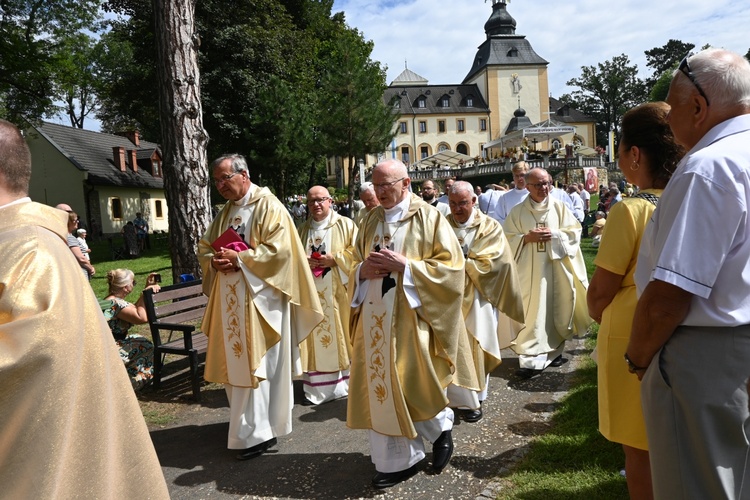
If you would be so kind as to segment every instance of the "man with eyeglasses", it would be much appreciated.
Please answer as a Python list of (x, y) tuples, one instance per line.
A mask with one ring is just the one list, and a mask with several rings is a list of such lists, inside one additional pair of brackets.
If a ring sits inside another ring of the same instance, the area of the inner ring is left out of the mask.
[(477, 209), (477, 197), (472, 191), (472, 185), (464, 181), (457, 181), (449, 193), (451, 214), (448, 219), (462, 248), (465, 259), (465, 281), (462, 308), (470, 350), (468, 357), (473, 360), (472, 367), (479, 382), (479, 390), (474, 390), (454, 384), (449, 385), (447, 392), (451, 405), (460, 419), (470, 423), (479, 421), (483, 417), (482, 404), (486, 399), (489, 391), (489, 374), (502, 362), (501, 349), (508, 347), (513, 339), (513, 332), (518, 330), (525, 320), (520, 286), (513, 256), (500, 224)]
[(450, 210), (447, 204), (439, 202), (437, 188), (436, 190), (434, 181), (430, 180), (427, 180), (422, 183), (421, 189), (422, 193), (422, 199), (427, 203), (439, 210), (446, 217), (450, 214)]
[(169, 493), (141, 410), (98, 302), (66, 245), (70, 217), (67, 212), (30, 201), (28, 191), (31, 174), (31, 154), (24, 138), (15, 125), (0, 118), (0, 303), (0, 489), (0, 497), (12, 499), (93, 498), (129, 499), (144, 497), (144, 485), (148, 485), (148, 496), (155, 499), (169, 499)]
[(525, 200), (529, 193), (526, 187), (525, 176), (529, 169), (529, 165), (524, 161), (518, 161), (512, 168), (512, 172), (515, 186), (514, 189), (507, 191), (498, 191), (496, 195), (488, 203), (487, 214), (502, 224), (507, 217), (511, 209)]
[(298, 229), (325, 318), (300, 345), (303, 376), (304, 405), (315, 405), (348, 396), (350, 359), (349, 350), (349, 327), (350, 307), (347, 290), (357, 229), (352, 220), (330, 209), (333, 201), (328, 189), (322, 186), (314, 186), (307, 192), (307, 203), (312, 216)]
[(635, 276), (636, 289), (639, 294), (626, 361), (632, 374), (642, 379), (642, 396), (655, 498), (750, 498), (748, 379), (750, 372), (750, 213), (750, 63), (741, 55), (722, 49), (707, 49), (684, 59), (672, 76), (667, 102), (671, 107), (668, 120), (676, 141), (688, 151), (677, 166), (643, 235)]
[(563, 202), (550, 196), (551, 183), (547, 170), (536, 168), (527, 172), (524, 180), (530, 194), (523, 202), (512, 209), (504, 223), (503, 228), (515, 258), (523, 292), (523, 302), (525, 306), (525, 325), (519, 332), (511, 347), (519, 355), (519, 369), (516, 374), (522, 378), (532, 378), (550, 366), (560, 366), (566, 361), (563, 356), (565, 341), (573, 336), (582, 336), (593, 321), (588, 315), (586, 296), (588, 281), (584, 259), (580, 247), (581, 225)]
[[(301, 375), (298, 346), (324, 317), (299, 236), (285, 207), (267, 188), (257, 186), (250, 181), (247, 163), (241, 155), (225, 155), (213, 161), (210, 167), (215, 185), (227, 202), (199, 241), (198, 254), (203, 276), (203, 291), (209, 298), (202, 326), (209, 339), (204, 378), (208, 381), (224, 384), (230, 407), (228, 449), (239, 450), (236, 459), (247, 460), (260, 456), (277, 443), (277, 437), (291, 433), (293, 400), (292, 374)], [(238, 218), (245, 229), (242, 238), (231, 230)], [(225, 243), (217, 250), (212, 246), (221, 236)]]
[[(397, 160), (385, 160), (373, 169), (372, 182), (381, 204), (364, 220), (358, 235), (350, 284), (352, 299), (352, 363), (346, 425), (354, 429), (368, 429), (372, 460), (377, 471), (371, 482), (375, 488), (387, 488), (407, 479), (417, 472), (418, 463), (426, 456), (423, 438), (433, 443), (433, 471), (440, 473), (448, 463), (453, 451), (452, 430), (454, 413), (447, 405), (446, 388), (453, 379), (458, 353), (468, 353), (468, 341), (462, 330), (461, 302), (464, 280), (464, 259), (460, 247), (446, 218), (409, 190), (411, 180), (403, 163)], [(474, 388), (479, 384), (469, 369), (455, 383)]]

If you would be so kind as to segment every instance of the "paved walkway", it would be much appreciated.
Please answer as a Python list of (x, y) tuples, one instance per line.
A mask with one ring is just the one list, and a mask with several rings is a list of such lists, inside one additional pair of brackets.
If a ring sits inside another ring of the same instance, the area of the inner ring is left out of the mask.
[[(223, 390), (211, 385), (202, 392), (202, 404), (182, 404), (176, 415), (177, 420), (165, 428), (152, 428), (151, 434), (173, 499), (220, 499), (237, 498), (330, 499), (380, 498), (385, 499), (454, 499), (495, 498), (500, 488), (499, 477), (521, 457), (529, 440), (547, 430), (549, 418), (568, 386), (571, 374), (581, 357), (587, 355), (581, 339), (568, 342), (565, 356), (571, 361), (559, 368), (551, 368), (532, 380), (522, 380), (513, 374), (519, 365), (511, 351), (502, 351), (506, 361), (491, 375), (490, 397), (484, 406), (484, 419), (474, 424), (459, 422), (453, 430), (455, 449), (450, 465), (438, 476), (428, 473), (431, 458), (429, 442), (421, 471), (411, 479), (387, 490), (376, 490), (369, 484), (376, 470), (370, 460), (367, 432), (347, 429), (346, 424), (346, 401), (336, 401), (316, 407), (294, 406), (294, 432), (278, 439), (278, 445), (265, 455), (243, 463), (234, 458), (235, 453), (227, 450), (228, 408)], [(300, 387), (295, 387), (297, 401), (301, 396)]]

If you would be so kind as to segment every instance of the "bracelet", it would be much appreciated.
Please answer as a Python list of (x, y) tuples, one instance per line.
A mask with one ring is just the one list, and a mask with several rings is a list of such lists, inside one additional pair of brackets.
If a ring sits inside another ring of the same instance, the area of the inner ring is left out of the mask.
[(638, 366), (634, 363), (632, 361), (626, 351), (625, 355), (624, 353), (624, 358), (627, 364), (629, 372), (634, 374), (638, 371), (645, 370), (648, 368), (646, 367), (642, 367)]

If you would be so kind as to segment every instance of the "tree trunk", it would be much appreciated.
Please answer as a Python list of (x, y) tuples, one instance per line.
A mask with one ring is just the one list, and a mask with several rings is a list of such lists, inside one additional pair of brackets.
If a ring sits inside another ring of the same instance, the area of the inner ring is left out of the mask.
[(200, 277), (200, 268), (197, 257), (197, 243), (209, 224), (211, 216), (206, 149), (208, 138), (202, 122), (202, 109), (200, 97), (200, 77), (197, 59), (200, 40), (194, 26), (195, 0), (153, 0), (155, 23), (160, 122), (162, 135), (163, 173), (169, 220), (169, 238), (173, 277), (176, 284), (180, 274), (192, 274), (196, 279)]

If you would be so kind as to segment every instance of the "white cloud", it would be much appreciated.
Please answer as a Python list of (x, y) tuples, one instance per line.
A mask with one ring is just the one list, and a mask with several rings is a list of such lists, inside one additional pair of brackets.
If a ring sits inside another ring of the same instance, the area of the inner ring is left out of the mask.
[[(750, 40), (746, 35), (750, 20), (750, 3), (738, 0), (699, 1), (619, 0), (604, 2), (600, 0), (583, 0), (563, 2), (550, 0), (514, 0), (508, 6), (508, 11), (516, 21), (516, 34), (525, 36), (536, 52), (550, 63), (548, 69), (550, 92), (557, 97), (572, 90), (565, 82), (579, 76), (581, 66), (596, 65), (624, 52), (638, 66), (643, 77), (650, 75), (651, 69), (646, 67), (644, 51), (663, 46), (672, 38), (694, 44), (699, 48), (708, 43), (745, 54), (750, 47)], [(363, 32), (365, 38), (374, 41), (373, 59), (388, 67), (387, 75), (389, 84), (404, 68), (404, 59), (410, 69), (426, 78), (433, 84), (456, 84), (461, 82), (468, 72), (479, 45), (485, 40), (484, 25), (492, 12), (492, 2), (483, 3), (477, 0), (457, 0), (438, 2), (418, 0), (397, 3), (389, 0), (374, 3), (370, 0), (335, 0), (333, 12), (344, 11), (348, 25)]]

